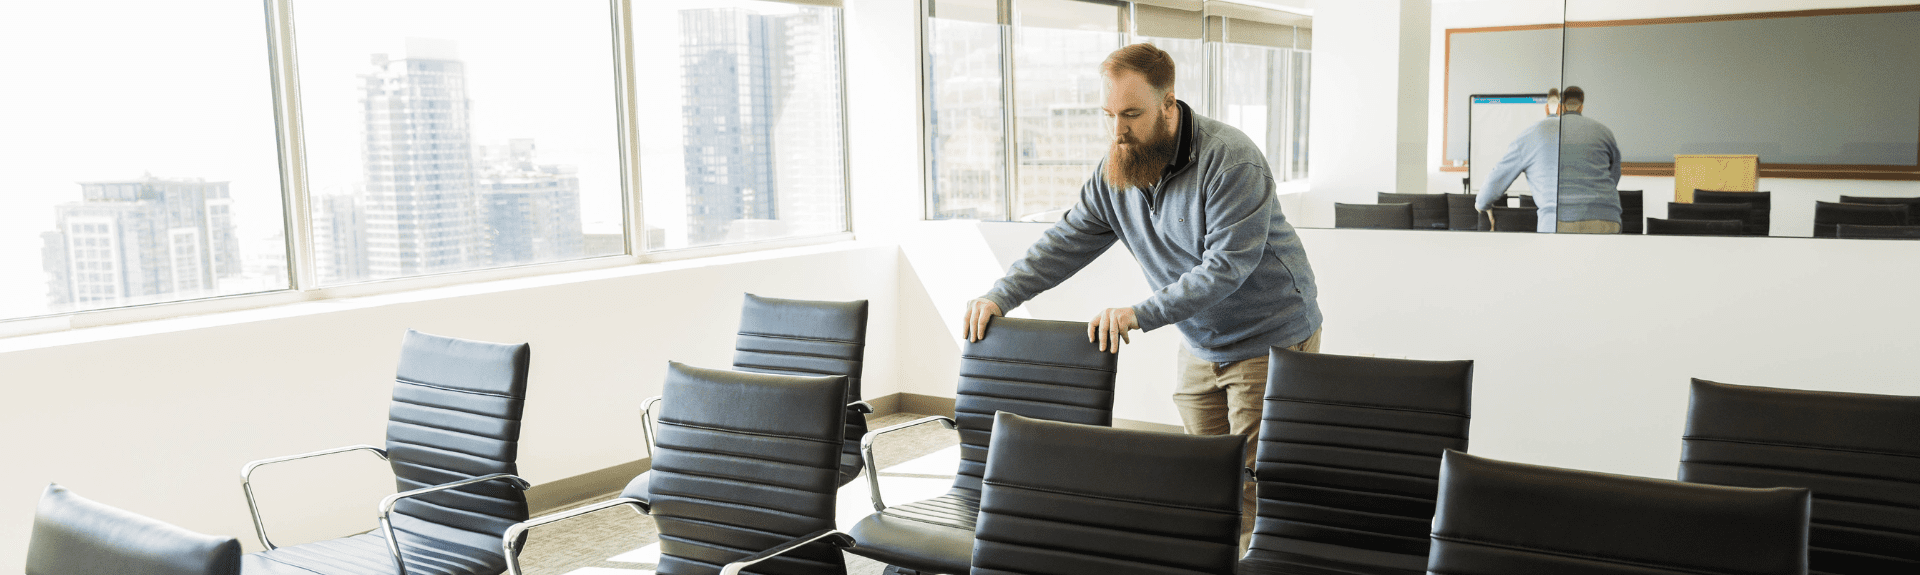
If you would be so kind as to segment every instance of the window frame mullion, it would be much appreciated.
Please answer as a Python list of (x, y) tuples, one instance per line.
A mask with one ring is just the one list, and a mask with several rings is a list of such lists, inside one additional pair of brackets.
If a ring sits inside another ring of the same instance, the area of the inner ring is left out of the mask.
[(284, 231), (289, 291), (308, 292), (320, 288), (312, 235), (311, 196), (306, 173), (303, 124), (291, 0), (263, 0), (268, 46), (269, 68), (273, 94), (283, 207)]

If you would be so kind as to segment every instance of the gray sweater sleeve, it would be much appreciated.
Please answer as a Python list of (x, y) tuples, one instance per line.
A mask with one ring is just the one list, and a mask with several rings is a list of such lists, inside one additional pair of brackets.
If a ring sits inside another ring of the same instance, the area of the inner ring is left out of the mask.
[(1506, 154), (1488, 174), (1488, 181), (1481, 184), (1481, 190), (1475, 204), (1476, 210), (1485, 211), (1499, 198), (1504, 195), (1515, 180), (1524, 173), (1534, 160), (1533, 142), (1537, 139), (1540, 126), (1536, 124), (1511, 143)]
[(1011, 265), (1009, 271), (983, 298), (993, 302), (1004, 312), (1010, 311), (1041, 293), (1056, 286), (1082, 269), (1114, 244), (1117, 238), (1112, 229), (1107, 215), (1097, 208), (1105, 206), (1097, 194), (1111, 194), (1096, 175), (1083, 187), (1080, 200), (1028, 250), (1024, 257)]
[(1252, 163), (1243, 163), (1223, 171), (1215, 181), (1206, 183), (1204, 251), (1199, 264), (1145, 300), (1133, 306), (1140, 328), (1148, 331), (1187, 319), (1232, 295), (1262, 262), (1278, 201), (1274, 183), (1265, 167)]

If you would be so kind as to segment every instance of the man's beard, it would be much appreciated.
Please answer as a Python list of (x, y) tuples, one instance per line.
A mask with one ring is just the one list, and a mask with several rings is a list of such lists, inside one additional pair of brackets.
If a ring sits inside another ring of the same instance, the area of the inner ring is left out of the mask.
[(1116, 190), (1123, 191), (1131, 187), (1147, 188), (1158, 184), (1165, 169), (1172, 161), (1177, 151), (1178, 137), (1170, 132), (1171, 114), (1162, 113), (1159, 119), (1149, 131), (1147, 140), (1129, 140), (1127, 146), (1119, 145), (1123, 142), (1117, 136), (1111, 145), (1105, 168), (1104, 178), (1108, 184)]

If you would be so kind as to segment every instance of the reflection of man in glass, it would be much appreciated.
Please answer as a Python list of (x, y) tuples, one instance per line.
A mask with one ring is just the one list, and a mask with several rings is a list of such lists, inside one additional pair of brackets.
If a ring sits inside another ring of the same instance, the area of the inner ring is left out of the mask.
[(1566, 233), (1620, 233), (1621, 208), (1617, 187), (1621, 172), (1621, 155), (1612, 133), (1607, 127), (1583, 116), (1584, 90), (1570, 85), (1560, 96), (1560, 116), (1547, 118), (1529, 128), (1510, 145), (1508, 152), (1490, 173), (1487, 185), (1482, 188), (1475, 205), (1484, 212), (1501, 196), (1521, 173), (1526, 173), (1538, 210), (1538, 231)]
[[(1174, 96), (1175, 64), (1167, 53), (1149, 44), (1136, 44), (1114, 51), (1102, 64), (1106, 95), (1104, 110), (1115, 131), (1109, 154), (1081, 189), (1078, 203), (1050, 228), (987, 294), (969, 303), (962, 327), (969, 342), (986, 336), (988, 319), (1027, 301), (1078, 272), (1118, 240), (1134, 255), (1155, 292), (1139, 304), (1104, 309), (1089, 322), (1088, 339), (1115, 353), (1130, 331), (1175, 325), (1184, 336), (1174, 400), (1188, 433), (1200, 435), (1252, 435), (1259, 429), (1270, 347), (1318, 351), (1321, 321), (1316, 284), (1299, 238), (1280, 210), (1274, 182), (1262, 151), (1240, 130), (1194, 113)], [(1250, 531), (1254, 509), (1250, 488), (1243, 507), (1243, 533)]]

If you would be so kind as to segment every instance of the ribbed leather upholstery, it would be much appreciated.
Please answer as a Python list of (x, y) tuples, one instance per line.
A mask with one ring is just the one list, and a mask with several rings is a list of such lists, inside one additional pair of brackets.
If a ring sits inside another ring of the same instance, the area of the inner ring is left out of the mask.
[(933, 573), (967, 573), (970, 563), (974, 524), (996, 413), (1002, 411), (1040, 419), (1110, 427), (1118, 355), (1102, 352), (1086, 338), (1087, 323), (993, 317), (984, 339), (968, 343), (963, 353), (954, 414), (960, 436), (962, 457), (951, 491), (941, 498), (891, 507), (863, 519), (849, 531), (860, 544), (849, 551), (887, 563)]
[[(1747, 192), (1743, 191), (1729, 191), (1695, 190), (1693, 200), (1694, 204), (1746, 204), (1753, 208), (1743, 220), (1743, 230), (1746, 235), (1765, 236), (1770, 234), (1771, 193), (1766, 191)], [(1689, 218), (1693, 219), (1721, 219), (1719, 218)]]
[(1468, 447), (1473, 361), (1429, 361), (1318, 354), (1277, 348), (1272, 351), (1256, 464), (1259, 500), (1254, 534), (1242, 574), (1301, 573), (1411, 574), (1424, 572), (1442, 453)]
[[(861, 381), (868, 310), (868, 301), (833, 302), (775, 299), (746, 294), (733, 362), (734, 369), (748, 372), (806, 376), (843, 375), (849, 378), (846, 404), (862, 400)], [(844, 485), (857, 477), (863, 466), (858, 444), (868, 429), (864, 413), (849, 409), (846, 415), (845, 439), (840, 460), (840, 483)]]
[(59, 485), (47, 486), (37, 507), (27, 553), (25, 573), (29, 575), (232, 575), (239, 572), (241, 549), (236, 538), (203, 535), (80, 497)]
[[(499, 344), (428, 335), (410, 330), (405, 336), (390, 407), (386, 446), (399, 491), (408, 491), (489, 474), (518, 472), (515, 463), (531, 349), (527, 344)], [(391, 517), (410, 575), (494, 574), (506, 569), (500, 542), (506, 527), (529, 518), (526, 500), (522, 491), (503, 481), (489, 481), (400, 501)], [(382, 530), (351, 537), (281, 548), (243, 557), (243, 571), (250, 573), (363, 574), (396, 572)]]
[(1410, 205), (1412, 216), (1412, 228), (1424, 230), (1431, 229), (1447, 229), (1449, 225), (1448, 198), (1443, 194), (1408, 194), (1384, 192), (1377, 192), (1376, 204), (1405, 203)]
[(1920, 197), (1876, 197), (1841, 195), (1838, 200), (1842, 203), (1871, 204), (1894, 204), (1903, 205), (1908, 208), (1908, 225), (1920, 226)]
[(1203, 436), (1124, 430), (1032, 419), (1001, 412), (989, 457), (973, 553), (972, 575), (1197, 574), (1232, 574), (1237, 548), (1244, 436)]
[[(1528, 233), (1537, 232), (1538, 213), (1537, 208), (1529, 206), (1523, 207), (1505, 207), (1495, 206), (1488, 209), (1492, 231), (1499, 232), (1509, 232)], [(1520, 196), (1525, 199), (1531, 196)]]
[(1746, 487), (1808, 487), (1814, 491), (1809, 570), (1814, 573), (1855, 575), (1920, 572), (1920, 397), (1807, 391), (1741, 386), (1694, 379), (1680, 475), (1682, 481)]
[(1920, 239), (1920, 226), (1887, 226), (1844, 224), (1836, 224), (1836, 237), (1843, 239)]
[(1814, 222), (1813, 237), (1837, 237), (1836, 224), (1846, 224), (1900, 226), (1907, 225), (1908, 207), (1900, 204), (1866, 204), (1823, 202), (1816, 202)]
[[(661, 558), (656, 572), (662, 575), (709, 575), (718, 573), (724, 565), (813, 532), (833, 528), (848, 379), (842, 375), (806, 377), (706, 369), (671, 363), (665, 383), (652, 468), (643, 487), (660, 532)], [(830, 545), (816, 543), (754, 566), (749, 572), (776, 575), (845, 574), (844, 556)]]
[(1406, 229), (1413, 229), (1413, 214), (1411, 204), (1401, 203), (1371, 204), (1357, 204), (1335, 203), (1335, 228)]
[(1442, 465), (1439, 506), (1432, 532), (1433, 544), (1427, 567), (1429, 573), (1455, 575), (1707, 575), (1796, 575), (1805, 574), (1809, 492), (1801, 488), (1754, 489), (1704, 485), (1505, 462), (1449, 451)]
[(1646, 218), (1646, 226), (1645, 230), (1647, 235), (1742, 235), (1744, 231), (1744, 223), (1737, 219), (1711, 220), (1701, 220)]

